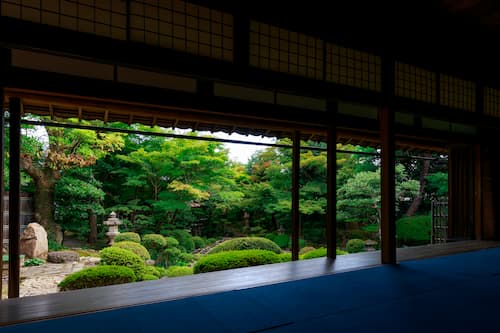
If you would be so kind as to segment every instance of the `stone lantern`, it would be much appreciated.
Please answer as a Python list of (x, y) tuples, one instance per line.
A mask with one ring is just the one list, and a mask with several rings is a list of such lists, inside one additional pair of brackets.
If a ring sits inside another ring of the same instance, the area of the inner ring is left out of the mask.
[(115, 237), (120, 233), (118, 229), (118, 226), (124, 223), (117, 218), (116, 219), (116, 214), (115, 212), (111, 212), (108, 219), (102, 223), (108, 226), (109, 230), (105, 234), (109, 239), (108, 245), (113, 245)]

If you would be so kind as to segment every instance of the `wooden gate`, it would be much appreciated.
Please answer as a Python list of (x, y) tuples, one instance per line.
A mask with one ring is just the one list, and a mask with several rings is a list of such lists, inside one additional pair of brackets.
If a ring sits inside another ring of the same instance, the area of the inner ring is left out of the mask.
[(447, 197), (443, 199), (437, 199), (431, 201), (431, 224), (432, 222), (431, 231), (431, 244), (442, 243), (446, 243), (448, 236), (448, 202)]

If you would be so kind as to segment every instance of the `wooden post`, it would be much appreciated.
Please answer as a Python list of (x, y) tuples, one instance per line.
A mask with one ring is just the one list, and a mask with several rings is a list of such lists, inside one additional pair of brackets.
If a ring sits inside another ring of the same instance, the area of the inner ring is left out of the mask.
[(483, 178), (482, 173), (482, 161), (483, 155), (481, 152), (481, 144), (476, 144), (474, 148), (474, 152), (475, 156), (474, 161), (474, 175), (475, 173), (474, 182), (474, 236), (476, 240), (483, 240), (483, 221), (482, 190), (483, 192), (482, 185)]
[(299, 245), (300, 223), (299, 201), (300, 185), (300, 132), (296, 131), (294, 134), (293, 141), (292, 166), (292, 233), (292, 260), (295, 261), (299, 259)]
[(327, 135), (327, 201), (326, 224), (327, 255), (328, 258), (332, 259), (336, 259), (337, 236), (336, 205), (336, 172), (337, 168), (336, 163), (336, 120), (337, 104), (328, 104), (328, 111), (333, 119), (329, 123)]
[(21, 103), (20, 99), (11, 97), (9, 101), (10, 127), (10, 131), (9, 135), (10, 141), (9, 172), (10, 179), (9, 186), (9, 267), (8, 298), (19, 298), (20, 270), (19, 245), (20, 235), (20, 155), (21, 133)]
[(397, 259), (396, 256), (396, 241), (395, 237), (396, 233), (395, 216), (395, 160), (394, 113), (386, 106), (379, 109), (379, 113), (382, 151), (381, 152), (381, 256), (382, 264), (395, 264)]

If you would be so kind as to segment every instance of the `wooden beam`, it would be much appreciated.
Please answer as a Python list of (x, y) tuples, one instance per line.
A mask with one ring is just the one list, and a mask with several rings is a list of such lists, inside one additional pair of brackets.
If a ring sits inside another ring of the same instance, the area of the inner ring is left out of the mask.
[(397, 259), (396, 256), (396, 241), (395, 237), (396, 233), (395, 216), (395, 155), (394, 132), (394, 113), (386, 106), (379, 108), (379, 113), (381, 137), (381, 228), (381, 254), (382, 264), (395, 264)]
[(329, 103), (327, 112), (329, 112), (331, 117), (332, 117), (328, 127), (327, 136), (327, 202), (326, 225), (327, 253), (327, 257), (332, 259), (336, 258), (337, 237), (336, 204), (337, 195), (336, 194), (337, 189), (336, 186), (336, 141), (337, 136), (336, 127), (336, 120), (337, 104)]
[(9, 136), (10, 140), (9, 173), (10, 178), (9, 187), (9, 267), (8, 298), (15, 298), (19, 297), (20, 272), (19, 243), (20, 235), (20, 161), (21, 127), (21, 100), (16, 97), (9, 98), (10, 130)]
[(292, 234), (292, 260), (295, 261), (299, 259), (299, 246), (300, 224), (299, 200), (300, 188), (300, 141), (301, 135), (299, 131), (295, 131), (293, 139), (292, 166)]

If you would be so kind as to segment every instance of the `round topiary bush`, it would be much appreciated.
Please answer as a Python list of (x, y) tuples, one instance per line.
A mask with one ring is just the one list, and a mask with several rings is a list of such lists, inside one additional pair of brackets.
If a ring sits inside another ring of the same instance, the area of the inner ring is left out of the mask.
[(165, 237), (166, 245), (167, 248), (171, 248), (179, 246), (179, 242), (173, 237)]
[(275, 243), (268, 239), (261, 237), (241, 237), (225, 241), (219, 244), (212, 249), (208, 254), (213, 254), (226, 251), (245, 250), (255, 249), (271, 251), (277, 254), (281, 253), (281, 248)]
[(169, 231), (167, 232), (167, 236), (173, 237), (179, 242), (178, 246), (183, 248), (185, 251), (190, 252), (194, 250), (195, 246), (191, 235), (188, 231), (180, 229), (176, 229), (176, 230)]
[(148, 250), (150, 254), (152, 259), (156, 260), (157, 259), (159, 254), (164, 250), (167, 245), (167, 242), (163, 236), (159, 234), (147, 234), (142, 237), (142, 245)]
[(354, 253), (363, 252), (365, 248), (365, 244), (363, 240), (361, 239), (351, 239), (347, 242), (346, 247), (346, 249), (348, 253)]
[(159, 279), (156, 275), (150, 274), (146, 274), (144, 275), (142, 280), (145, 281), (157, 280)]
[(140, 235), (134, 232), (124, 232), (119, 234), (115, 237), (114, 242), (130, 241), (138, 243), (141, 243), (141, 240)]
[(274, 252), (266, 250), (237, 250), (235, 251), (226, 251), (218, 253), (206, 255), (206, 256), (197, 261), (193, 268), (195, 274), (207, 272), (224, 270), (245, 267), (282, 262), (280, 256)]
[(193, 239), (195, 249), (199, 249), (205, 247), (206, 245), (205, 241), (202, 237), (198, 236), (195, 236), (191, 238)]
[(144, 260), (134, 253), (129, 250), (113, 246), (114, 247), (108, 247), (100, 251), (100, 265), (114, 265), (127, 267), (132, 269), (134, 272), (138, 281), (142, 280), (145, 273), (145, 265)]
[(97, 287), (117, 284), (128, 283), (136, 281), (136, 277), (134, 271), (130, 268), (121, 266), (107, 265), (98, 266), (87, 268), (69, 275), (59, 283), (58, 287), (62, 291)]
[(115, 242), (112, 247), (116, 247), (128, 250), (134, 253), (144, 260), (145, 261), (151, 259), (150, 255), (147, 249), (142, 245), (138, 243), (130, 241), (123, 241), (119, 242)]

